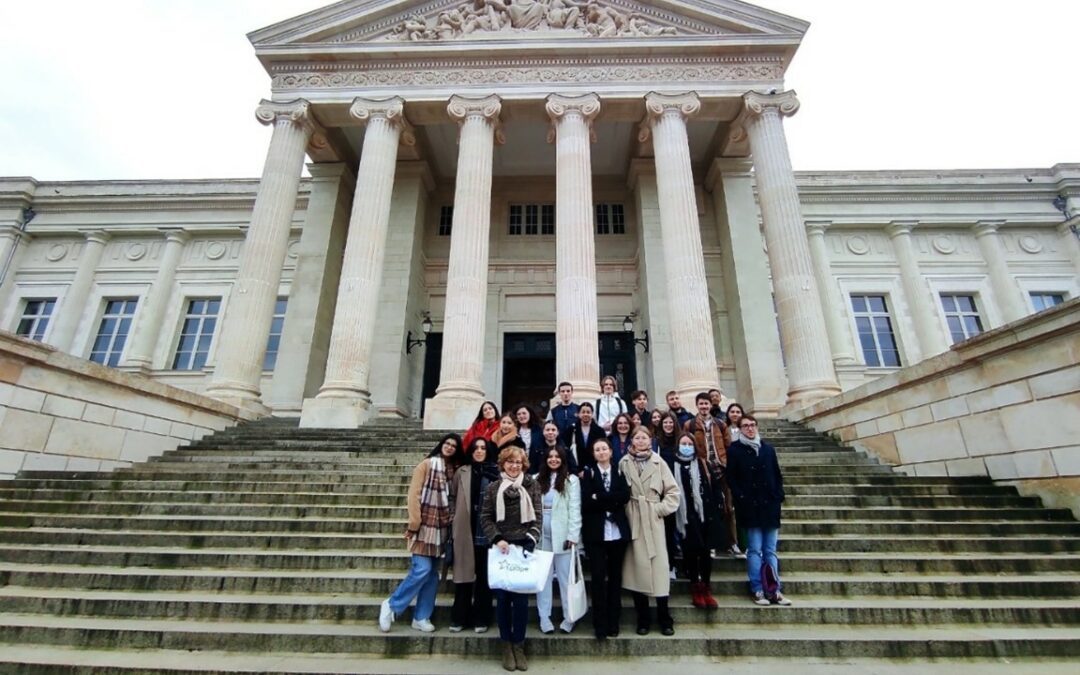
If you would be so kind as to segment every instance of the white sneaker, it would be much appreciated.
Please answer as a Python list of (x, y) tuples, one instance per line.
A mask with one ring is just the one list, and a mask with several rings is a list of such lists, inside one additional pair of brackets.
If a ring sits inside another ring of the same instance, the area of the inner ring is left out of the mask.
[(553, 624), (549, 618), (541, 617), (540, 622), (540, 629), (543, 634), (549, 634), (553, 633), (555, 629)]
[(451, 625), (448, 630), (452, 633), (458, 633), (463, 631), (464, 627), (459, 625)]
[(746, 559), (746, 553), (740, 550), (737, 544), (734, 544), (729, 550), (729, 554), (733, 557), (741, 559)]
[(771, 599), (772, 603), (782, 606), (788, 606), (792, 605), (792, 601), (788, 599), (780, 593), (778, 591)]
[(432, 624), (430, 620), (414, 620), (412, 622), (412, 628), (421, 632), (430, 633), (435, 631), (436, 627)]
[(488, 632), (489, 628), (489, 627), (485, 625), (480, 625), (482, 626), (477, 626), (474, 628), (474, 632), (478, 634), (480, 634)]
[(575, 623), (568, 620), (563, 620), (559, 627), (561, 631), (567, 634), (571, 634), (575, 626)]
[(395, 618), (394, 614), (390, 607), (390, 602), (388, 598), (381, 603), (378, 624), (381, 631), (385, 633), (390, 631)]
[(765, 597), (764, 593), (759, 591), (753, 595), (753, 601), (756, 605), (763, 606), (770, 606), (770, 601)]

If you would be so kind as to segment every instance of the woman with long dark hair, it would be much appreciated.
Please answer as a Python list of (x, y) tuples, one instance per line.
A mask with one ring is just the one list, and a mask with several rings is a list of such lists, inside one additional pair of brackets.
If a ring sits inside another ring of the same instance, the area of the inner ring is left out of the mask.
[(499, 427), (499, 414), (498, 409), (495, 403), (490, 401), (485, 401), (481, 406), (474, 421), (466, 432), (463, 438), (464, 448), (473, 448), (473, 441), (478, 438), (482, 438), (486, 440), (492, 440), (492, 436)]
[(542, 493), (543, 515), (543, 529), (540, 549), (554, 553), (554, 564), (544, 589), (538, 594), (537, 601), (541, 631), (547, 635), (555, 631), (551, 620), (553, 580), (557, 577), (564, 616), (560, 629), (565, 633), (571, 633), (575, 624), (566, 615), (570, 572), (573, 561), (572, 547), (580, 542), (581, 528), (581, 496), (579, 478), (570, 473), (566, 453), (560, 446), (548, 450), (536, 479)]
[(741, 404), (734, 402), (727, 407), (724, 418), (727, 424), (730, 441), (732, 443), (739, 441), (741, 437), (739, 427), (739, 423), (742, 417), (746, 414)]
[(621, 413), (616, 415), (612, 422), (611, 432), (608, 437), (611, 444), (613, 455), (613, 462), (618, 463), (627, 452), (630, 444), (630, 436), (635, 426), (627, 413)]
[(451, 616), (450, 632), (458, 632), (472, 626), (477, 634), (487, 632), (492, 620), (492, 598), (487, 579), (487, 551), (490, 546), (480, 523), (484, 495), (488, 486), (500, 479), (498, 466), (495, 461), (495, 448), (493, 442), (476, 437), (467, 448), (469, 462), (456, 470), (451, 486), (451, 495), (453, 507), (453, 576), (455, 595)]
[(514, 408), (513, 414), (518, 427), (518, 434), (527, 453), (531, 453), (535, 449), (543, 447), (543, 440), (542, 429), (536, 415), (531, 406), (521, 403)]
[(622, 567), (631, 532), (625, 511), (630, 495), (629, 486), (612, 459), (611, 443), (600, 439), (593, 446), (594, 464), (585, 468), (582, 479), (582, 539), (589, 552), (588, 560), (590, 569), (592, 598), (592, 618), (595, 637), (600, 640), (618, 636), (621, 612)]
[(383, 632), (389, 632), (396, 615), (400, 614), (416, 599), (412, 627), (423, 632), (433, 632), (435, 628), (430, 619), (434, 610), (438, 583), (439, 562), (445, 552), (450, 535), (452, 517), (450, 504), (449, 489), (454, 473), (462, 458), (462, 443), (458, 434), (446, 434), (426, 458), (418, 464), (413, 472), (407, 499), (408, 521), (405, 537), (411, 554), (410, 568), (391, 596), (381, 603), (378, 624)]
[(504, 449), (511, 442), (519, 440), (519, 436), (518, 425), (513, 415), (509, 413), (504, 413), (499, 419), (499, 426), (492, 436), (492, 440), (495, 444), (498, 451)]

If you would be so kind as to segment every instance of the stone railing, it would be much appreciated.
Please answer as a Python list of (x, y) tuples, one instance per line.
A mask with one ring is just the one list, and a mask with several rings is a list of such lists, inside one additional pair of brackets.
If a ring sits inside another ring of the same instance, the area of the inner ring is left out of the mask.
[(0, 331), (0, 479), (11, 478), (20, 470), (95, 471), (129, 466), (237, 423), (244, 415), (238, 408), (190, 392), (80, 359), (47, 346)]
[(985, 476), (1015, 486), (1024, 494), (1037, 494), (1049, 505), (1072, 509), (1080, 518), (1080, 299), (1076, 299), (955, 345), (952, 350), (796, 412), (790, 417), (875, 456), (905, 472), (919, 476)]

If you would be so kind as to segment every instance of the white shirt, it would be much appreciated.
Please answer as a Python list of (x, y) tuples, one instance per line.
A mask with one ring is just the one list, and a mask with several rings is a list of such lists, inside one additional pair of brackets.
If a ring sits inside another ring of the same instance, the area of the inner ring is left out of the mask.
[[(604, 528), (604, 542), (621, 540), (622, 536), (618, 526), (612, 520), (605, 517)], [(609, 467), (607, 471), (599, 469), (606, 491), (610, 491), (613, 467)]]

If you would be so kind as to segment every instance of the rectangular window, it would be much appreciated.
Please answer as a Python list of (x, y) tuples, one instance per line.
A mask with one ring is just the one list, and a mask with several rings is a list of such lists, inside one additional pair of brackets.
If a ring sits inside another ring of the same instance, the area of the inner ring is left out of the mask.
[(535, 204), (530, 204), (525, 206), (525, 235), (537, 235), (539, 232), (539, 205)]
[(509, 228), (508, 233), (511, 235), (522, 235), (523, 211), (523, 205), (510, 205), (509, 214)]
[(599, 235), (614, 234), (620, 235), (625, 233), (625, 213), (623, 204), (617, 204), (599, 203), (595, 205), (595, 218), (596, 232)]
[(975, 302), (973, 295), (941, 294), (942, 305), (950, 332), (953, 345), (983, 332), (983, 326)]
[(545, 204), (541, 206), (541, 235), (554, 235), (555, 231), (555, 206), (552, 204)]
[(137, 304), (137, 298), (115, 298), (105, 300), (105, 309), (90, 354), (90, 360), (103, 365), (114, 367), (118, 365), (130, 331)]
[(1032, 292), (1030, 295), (1035, 311), (1039, 312), (1064, 302), (1064, 294), (1060, 293), (1036, 292)]
[(203, 368), (206, 363), (215, 329), (221, 302), (219, 297), (189, 299), (173, 364), (173, 370), (198, 370)]
[(270, 329), (267, 346), (264, 358), (263, 371), (273, 371), (275, 367), (282, 335), (288, 299), (285, 297), (278, 297), (276, 301), (274, 313)]
[(851, 295), (851, 301), (859, 339), (866, 365), (872, 367), (900, 367), (901, 363), (885, 295)]
[(555, 231), (555, 204), (510, 204), (509, 211), (508, 234), (513, 235), (553, 235)]
[(52, 314), (55, 308), (56, 302), (55, 298), (28, 299), (27, 300), (15, 332), (19, 336), (42, 342)]
[(452, 231), (453, 211), (453, 206), (441, 206), (438, 228), (438, 236), (450, 236)]

